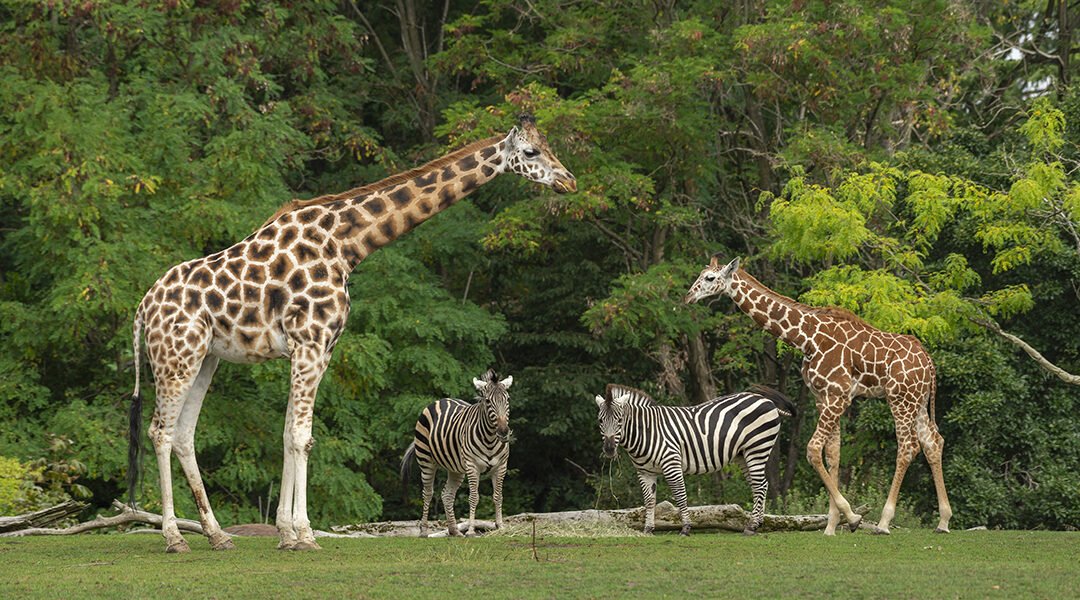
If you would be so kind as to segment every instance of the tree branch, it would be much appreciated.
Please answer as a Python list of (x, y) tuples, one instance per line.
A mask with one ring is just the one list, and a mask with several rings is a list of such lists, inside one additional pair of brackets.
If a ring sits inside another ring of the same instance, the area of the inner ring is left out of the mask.
[(1045, 358), (1041, 353), (1018, 337), (1002, 330), (998, 324), (991, 320), (978, 319), (972, 318), (973, 322), (993, 332), (1019, 347), (1033, 359), (1045, 370), (1056, 376), (1064, 382), (1075, 385), (1080, 385), (1080, 376), (1074, 375), (1058, 367)]

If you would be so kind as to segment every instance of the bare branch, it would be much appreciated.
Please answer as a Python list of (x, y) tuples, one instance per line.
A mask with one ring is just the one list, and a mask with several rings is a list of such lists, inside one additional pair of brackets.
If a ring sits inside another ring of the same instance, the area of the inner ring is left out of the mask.
[(1056, 376), (1064, 382), (1075, 385), (1080, 385), (1080, 376), (1072, 374), (1058, 367), (1041, 355), (1041, 353), (1018, 337), (1002, 330), (996, 322), (990, 320), (978, 319), (970, 319), (975, 323), (993, 332), (1009, 341), (1023, 350), (1045, 370)]

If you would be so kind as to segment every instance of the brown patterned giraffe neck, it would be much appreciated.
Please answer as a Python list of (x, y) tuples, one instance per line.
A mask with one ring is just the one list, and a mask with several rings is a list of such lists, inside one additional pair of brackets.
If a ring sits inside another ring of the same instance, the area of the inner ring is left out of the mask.
[(737, 306), (760, 326), (774, 336), (796, 347), (805, 354), (814, 352), (813, 335), (821, 321), (812, 308), (776, 292), (765, 286), (743, 269), (738, 269), (732, 276), (732, 290), (730, 295)]
[[(818, 425), (807, 447), (807, 458), (818, 472), (829, 493), (830, 505), (826, 534), (833, 535), (842, 511), (853, 531), (861, 520), (838, 490), (840, 446), (840, 418), (855, 397), (886, 397), (895, 422), (898, 447), (894, 479), (875, 532), (888, 533), (904, 474), (921, 447), (930, 465), (938, 498), (940, 518), (937, 531), (947, 532), (951, 511), (944, 484), (941, 461), (944, 441), (937, 429), (934, 414), (936, 371), (930, 356), (916, 337), (879, 330), (845, 309), (810, 307), (773, 291), (739, 268), (739, 258), (723, 266), (715, 255), (687, 292), (684, 301), (689, 304), (717, 294), (726, 294), (760, 326), (777, 337), (800, 348), (804, 355), (801, 372), (803, 380), (815, 396), (819, 413)], [(829, 464), (827, 470), (822, 459), (823, 449)]]
[[(215, 548), (224, 549), (233, 546), (213, 516), (194, 456), (194, 430), (204, 397), (220, 360), (250, 363), (288, 356), (292, 365), (284, 438), (284, 458), (277, 517), (281, 548), (317, 549), (306, 512), (307, 460), (312, 447), (313, 408), (317, 389), (350, 312), (348, 277), (362, 259), (504, 172), (512, 172), (563, 193), (576, 191), (576, 179), (557, 159), (530, 117), (522, 117), (509, 134), (478, 141), (422, 166), (343, 193), (287, 203), (255, 232), (225, 250), (173, 266), (150, 288), (137, 309), (134, 324), (136, 393), (133, 399), (132, 428), (137, 432), (140, 339), (143, 327), (157, 391), (156, 411), (149, 431), (157, 455), (162, 498), (163, 531), (169, 551), (187, 551), (187, 544), (179, 534), (173, 509), (170, 454), (176, 454), (195, 497), (203, 528)], [(137, 452), (132, 451), (130, 469), (137, 472)], [(137, 434), (128, 442), (137, 448)]]

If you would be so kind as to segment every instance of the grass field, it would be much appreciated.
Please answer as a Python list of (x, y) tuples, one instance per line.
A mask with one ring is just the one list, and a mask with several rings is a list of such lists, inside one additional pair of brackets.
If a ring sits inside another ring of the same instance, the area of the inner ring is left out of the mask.
[(192, 553), (183, 555), (164, 555), (162, 539), (155, 535), (96, 535), (0, 539), (0, 598), (152, 597), (157, 598), (356, 598), (379, 597), (408, 598), (475, 596), (479, 598), (662, 596), (805, 598), (809, 597), (938, 598), (1024, 597), (1065, 598), (1080, 596), (1080, 533), (1000, 531), (956, 532), (945, 537), (926, 530), (896, 530), (890, 538), (848, 533), (829, 539), (818, 533), (772, 533), (750, 538), (735, 534), (698, 533), (686, 540), (672, 535), (626, 538), (536, 538), (536, 561), (530, 538), (425, 539), (322, 539), (322, 552), (293, 553), (274, 550), (275, 538), (240, 538), (235, 552), (213, 553), (202, 538), (189, 536)]

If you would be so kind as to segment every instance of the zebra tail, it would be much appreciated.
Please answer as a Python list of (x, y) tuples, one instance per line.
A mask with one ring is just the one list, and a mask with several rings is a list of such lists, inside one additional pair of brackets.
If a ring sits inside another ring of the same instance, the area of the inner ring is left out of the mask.
[(408, 447), (401, 460), (399, 473), (402, 485), (402, 489), (403, 497), (407, 498), (408, 494), (408, 483), (411, 477), (412, 466), (414, 462), (416, 451), (416, 444), (414, 440)]
[(133, 342), (134, 356), (135, 386), (129, 409), (129, 438), (127, 479), (129, 502), (132, 508), (136, 508), (136, 499), (140, 478), (140, 472), (142, 453), (141, 435), (142, 431), (142, 399), (140, 389), (140, 374), (141, 350), (140, 339), (143, 324), (141, 306), (136, 315), (133, 326)]
[(796, 408), (794, 404), (786, 395), (779, 391), (770, 387), (761, 385), (752, 385), (751, 391), (767, 399), (774, 404), (777, 410), (782, 416), (790, 417), (796, 414)]

